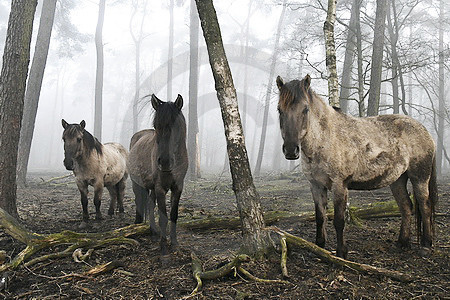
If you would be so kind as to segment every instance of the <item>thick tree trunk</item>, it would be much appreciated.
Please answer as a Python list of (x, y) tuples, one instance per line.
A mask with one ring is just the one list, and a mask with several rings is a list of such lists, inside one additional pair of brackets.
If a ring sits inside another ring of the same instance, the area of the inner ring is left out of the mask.
[(38, 106), (41, 88), (45, 70), (48, 53), (54, 18), (56, 6), (56, 0), (45, 0), (43, 4), (39, 27), (36, 42), (35, 50), (29, 76), (28, 83), (26, 89), (23, 114), (18, 153), (17, 172), (17, 176), (18, 184), (25, 184), (28, 165), (34, 129)]
[(274, 74), (278, 55), (279, 49), (279, 42), (284, 18), (286, 10), (286, 0), (284, 0), (282, 5), (283, 5), (282, 11), (279, 19), (277, 31), (274, 48), (274, 51), (272, 55), (272, 59), (270, 68), (269, 79), (267, 87), (264, 107), (264, 111), (260, 142), (256, 164), (255, 169), (255, 175), (259, 176), (260, 174), (262, 162), (264, 152), (267, 128), (269, 108), (270, 108), (270, 101), (272, 90), (272, 84), (274, 80)]
[(190, 163), (189, 164), (189, 179), (194, 180), (200, 177), (200, 172), (199, 163), (200, 157), (198, 149), (198, 113), (197, 109), (198, 91), (198, 72), (199, 68), (198, 63), (198, 45), (199, 23), (198, 14), (195, 5), (195, 1), (191, 0), (190, 15), (190, 62), (189, 85), (189, 110), (188, 117), (189, 115), (188, 132), (188, 155)]
[(367, 116), (373, 116), (378, 115), (379, 109), (380, 96), (381, 82), (382, 71), (383, 51), (384, 39), (385, 23), (387, 8), (387, 0), (377, 0), (377, 4), (375, 22), (373, 47), (371, 68), (370, 87), (369, 94)]
[(100, 0), (99, 5), (98, 21), (96, 29), (95, 38), (96, 49), (97, 57), (96, 78), (95, 87), (95, 102), (94, 125), (94, 135), (100, 142), (102, 135), (102, 104), (103, 82), (103, 71), (104, 65), (103, 48), (103, 44), (102, 35), (104, 19), (105, 11), (105, 0)]
[(264, 229), (264, 220), (258, 194), (254, 185), (252, 177), (245, 144), (242, 126), (238, 108), (237, 96), (232, 77), (230, 68), (226, 57), (216, 13), (213, 5), (212, 0), (196, 0), (197, 7), (205, 40), (207, 45), (210, 63), (215, 81), (215, 85), (223, 119), (227, 144), (227, 149), (234, 190), (242, 224), (243, 242), (243, 250), (249, 253), (256, 254), (260, 254), (267, 251), (271, 245), (270, 237)]
[(440, 177), (442, 173), (443, 155), (444, 143), (443, 141), (444, 137), (444, 133), (445, 119), (444, 121), (445, 108), (444, 79), (445, 81), (444, 72), (444, 45), (443, 41), (444, 27), (445, 18), (444, 20), (444, 0), (440, 0), (439, 30), (439, 102), (438, 125), (438, 129), (437, 136), (438, 134), (437, 149), (436, 159), (437, 173)]
[(30, 53), (30, 47), (33, 23), (37, 0), (12, 0), (5, 45), (3, 56), (3, 62), (0, 77), (0, 207), (14, 217), (18, 217), (16, 202), (16, 174), (18, 147), (24, 102), (24, 98)]
[(358, 3), (355, 3), (361, 0), (354, 0), (352, 5), (350, 21), (349, 21), (345, 52), (344, 62), (343, 66), (341, 83), (340, 100), (340, 106), (342, 111), (346, 113), (348, 112), (348, 103), (351, 91), (351, 82), (352, 76), (351, 76), (353, 65), (354, 58), (355, 54), (354, 51), (356, 44), (355, 40), (356, 36), (356, 31), (357, 13)]
[(339, 98), (337, 69), (336, 64), (336, 55), (334, 35), (334, 26), (336, 18), (336, 4), (337, 0), (328, 0), (328, 7), (326, 21), (324, 22), (323, 29), (325, 37), (326, 55), (326, 64), (328, 72), (328, 82), (329, 104), (335, 107), (340, 107)]

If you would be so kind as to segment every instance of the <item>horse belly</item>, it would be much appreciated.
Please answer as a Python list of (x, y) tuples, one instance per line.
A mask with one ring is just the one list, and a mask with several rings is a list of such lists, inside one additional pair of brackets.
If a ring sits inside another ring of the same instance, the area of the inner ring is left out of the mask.
[(377, 189), (388, 186), (394, 182), (406, 171), (406, 167), (400, 166), (395, 167), (387, 167), (380, 172), (375, 174), (371, 174), (371, 176), (365, 176), (355, 177), (350, 179), (348, 185), (348, 189), (355, 190), (370, 190)]

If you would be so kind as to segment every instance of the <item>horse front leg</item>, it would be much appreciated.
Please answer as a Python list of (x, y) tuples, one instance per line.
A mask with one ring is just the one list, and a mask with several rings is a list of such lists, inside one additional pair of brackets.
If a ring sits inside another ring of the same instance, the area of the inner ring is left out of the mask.
[(88, 185), (84, 182), (78, 182), (77, 180), (77, 184), (81, 197), (81, 201), (83, 214), (82, 215), (82, 223), (78, 226), (82, 229), (87, 227), (87, 223), (89, 219), (88, 206), (88, 196), (87, 198), (88, 192)]
[(320, 247), (324, 248), (327, 239), (326, 228), (327, 217), (326, 213), (327, 207), (327, 190), (324, 186), (316, 184), (311, 184), (311, 190), (315, 206), (316, 231), (316, 244)]
[(149, 214), (150, 232), (152, 241), (156, 241), (159, 235), (159, 232), (156, 226), (155, 217), (155, 212), (154, 214), (156, 203), (156, 193), (154, 189), (150, 189), (149, 200)]
[(168, 253), (167, 242), (167, 227), (168, 221), (167, 214), (165, 197), (166, 191), (161, 188), (156, 188), (155, 190), (156, 198), (158, 206), (159, 218), (159, 224), (161, 237), (160, 240), (160, 246), (162, 255), (166, 255)]
[(347, 205), (348, 191), (344, 186), (337, 184), (333, 184), (332, 189), (334, 205), (334, 218), (333, 223), (336, 231), (337, 241), (337, 256), (346, 259), (348, 250), (344, 239), (345, 213)]
[(171, 223), (170, 230), (171, 246), (174, 250), (178, 245), (176, 230), (176, 226), (178, 215), (179, 200), (181, 196), (182, 190), (182, 188), (178, 187), (176, 187), (171, 189), (171, 206), (170, 219)]
[(94, 184), (94, 204), (96, 211), (96, 220), (102, 220), (103, 218), (100, 210), (102, 194), (103, 190), (103, 181), (102, 183), (98, 183)]

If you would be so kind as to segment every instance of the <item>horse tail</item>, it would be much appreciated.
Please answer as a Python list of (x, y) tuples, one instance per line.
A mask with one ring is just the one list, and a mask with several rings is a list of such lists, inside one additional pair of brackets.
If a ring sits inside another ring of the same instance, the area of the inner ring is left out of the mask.
[[(436, 170), (436, 158), (434, 155), (432, 163), (432, 168), (429, 182), (428, 187), (429, 197), (428, 202), (430, 206), (431, 211), (430, 220), (430, 224), (433, 238), (435, 234), (435, 221), (434, 223), (435, 215), (435, 209), (438, 199), (437, 177)], [(423, 231), (422, 216), (417, 199), (415, 199), (416, 201), (415, 205), (416, 225), (418, 240), (419, 244), (421, 244)]]
[(430, 223), (432, 231), (433, 239), (435, 235), (435, 211), (438, 200), (438, 190), (437, 183), (436, 158), (435, 156), (433, 157), (432, 168), (431, 177), (429, 183), (429, 200), (431, 211), (431, 218)]

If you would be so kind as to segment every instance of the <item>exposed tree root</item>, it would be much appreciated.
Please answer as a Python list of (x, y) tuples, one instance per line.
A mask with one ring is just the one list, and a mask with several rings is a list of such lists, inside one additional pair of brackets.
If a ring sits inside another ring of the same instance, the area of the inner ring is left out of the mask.
[(240, 254), (234, 257), (232, 261), (221, 267), (217, 269), (208, 271), (203, 271), (202, 264), (199, 258), (192, 251), (191, 255), (192, 261), (192, 267), (193, 277), (197, 280), (197, 285), (190, 295), (194, 295), (200, 291), (203, 284), (203, 280), (210, 280), (215, 279), (226, 276), (233, 271), (242, 275), (246, 277), (250, 280), (263, 283), (289, 283), (281, 280), (274, 280), (262, 279), (255, 276), (246, 270), (241, 266), (242, 263), (250, 261), (250, 257), (245, 254)]
[(286, 239), (286, 242), (300, 247), (309, 251), (315, 254), (325, 261), (332, 263), (336, 265), (347, 267), (353, 270), (360, 272), (369, 274), (382, 275), (401, 282), (411, 282), (414, 278), (410, 275), (399, 272), (394, 271), (383, 268), (379, 268), (365, 264), (361, 264), (343, 259), (335, 256), (331, 254), (331, 252), (324, 249), (314, 244), (299, 237), (290, 234), (282, 230), (275, 227), (268, 227), (267, 230), (271, 230), (279, 234), (281, 237)]
[[(9, 262), (0, 266), (0, 272), (10, 269), (14, 269), (21, 265), (30, 266), (36, 263), (52, 258), (70, 257), (77, 248), (98, 248), (113, 244), (124, 244), (137, 245), (138, 242), (128, 237), (134, 235), (140, 235), (148, 232), (149, 226), (145, 224), (132, 225), (107, 232), (99, 233), (78, 233), (70, 231), (63, 231), (59, 233), (49, 234), (39, 234), (31, 232), (21, 225), (18, 221), (0, 208), (0, 228), (4, 228), (4, 231), (27, 246)], [(40, 256), (28, 261), (27, 260), (44, 249), (60, 245), (68, 245), (65, 250), (58, 252)]]

